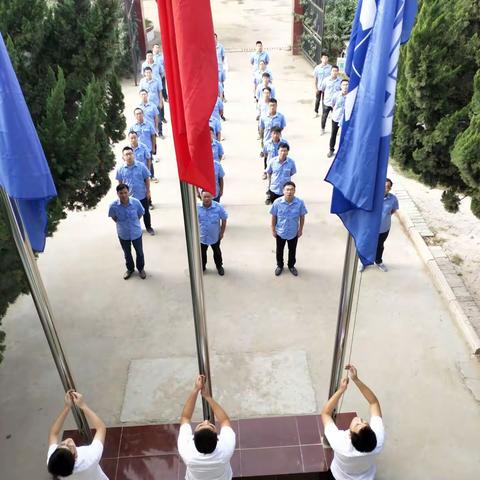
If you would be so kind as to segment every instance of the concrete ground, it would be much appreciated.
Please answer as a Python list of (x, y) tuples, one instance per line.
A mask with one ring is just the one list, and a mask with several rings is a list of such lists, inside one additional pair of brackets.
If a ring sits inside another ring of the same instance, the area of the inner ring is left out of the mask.
[[(283, 389), (264, 389), (265, 380), (246, 371), (255, 362), (273, 378), (282, 378), (307, 362), (307, 382), (313, 387), (316, 410), (320, 410), (327, 396), (346, 234), (339, 220), (329, 213), (330, 188), (323, 180), (330, 161), (326, 158), (328, 135), (319, 137), (319, 119), (312, 119), (313, 84), (310, 64), (289, 52), (273, 49), (290, 44), (291, 2), (286, 0), (212, 1), (216, 29), (227, 50), (252, 47), (258, 38), (271, 48), (271, 64), (278, 92), (279, 110), (287, 116), (286, 136), (292, 147), (291, 156), (297, 162), (297, 195), (305, 200), (308, 210), (304, 236), (298, 245), (298, 279), (287, 272), (275, 279), (274, 241), (270, 234), (268, 208), (263, 204), (265, 184), (262, 180), (247, 53), (228, 53), (229, 74), (226, 86), (225, 159), (226, 182), (224, 204), (230, 215), (223, 248), (226, 276), (217, 276), (210, 256), (205, 285), (214, 390), (229, 411), (240, 411), (243, 417), (286, 413), (284, 405), (294, 405), (297, 414), (311, 412), (311, 396), (299, 395), (288, 381)], [(122, 278), (124, 266), (113, 223), (106, 217), (108, 204), (116, 197), (113, 189), (95, 210), (69, 214), (38, 261), (55, 315), (57, 328), (79, 389), (109, 426), (119, 425), (122, 409), (132, 410), (132, 392), (126, 390), (128, 376), (142, 361), (145, 392), (152, 390), (150, 383), (156, 381), (161, 389), (157, 407), (137, 394), (138, 408), (152, 416), (136, 423), (175, 420), (187, 392), (184, 375), (177, 373), (179, 365), (190, 371), (195, 349), (182, 213), (170, 125), (166, 130), (167, 139), (160, 143), (160, 162), (155, 165), (161, 182), (153, 185), (152, 223), (158, 235), (144, 237), (147, 281), (134, 276), (126, 283)], [(387, 431), (386, 447), (379, 459), (377, 479), (476, 479), (480, 468), (478, 451), (480, 408), (460, 371), (467, 371), (474, 382), (480, 381), (480, 368), (469, 352), (416, 252), (395, 217), (384, 257), (391, 270), (386, 274), (370, 268), (363, 274), (351, 360), (358, 365), (360, 376), (376, 391), (382, 404)], [(0, 370), (0, 475), (2, 479), (49, 478), (44, 469), (48, 427), (62, 406), (62, 389), (31, 299), (24, 295), (11, 307), (4, 321), (8, 349)], [(357, 410), (365, 416), (366, 406), (352, 385), (346, 395), (341, 411)], [(137, 100), (136, 87), (124, 84), (129, 124)], [(264, 391), (263, 398), (253, 401), (246, 393)], [(149, 361), (152, 365), (150, 380), (144, 371)], [(288, 356), (293, 364), (273, 361)], [(145, 2), (147, 17), (154, 2)], [(277, 366), (287, 365), (288, 373)]]

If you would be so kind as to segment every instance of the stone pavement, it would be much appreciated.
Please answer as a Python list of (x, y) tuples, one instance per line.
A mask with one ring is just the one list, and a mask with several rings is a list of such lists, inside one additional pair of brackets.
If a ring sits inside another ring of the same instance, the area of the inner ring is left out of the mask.
[[(218, 277), (210, 260), (205, 278), (206, 299), (214, 392), (224, 401), (227, 411), (235, 412), (237, 400), (229, 391), (242, 398), (242, 418), (265, 415), (264, 404), (268, 404), (268, 414), (282, 415), (286, 404), (294, 405), (297, 414), (311, 413), (311, 397), (299, 396), (290, 384), (281, 390), (261, 389), (263, 379), (246, 374), (247, 361), (237, 363), (237, 375), (226, 374), (224, 362), (247, 358), (270, 370), (269, 382), (285, 375), (271, 359), (292, 356), (292, 372), (306, 359), (307, 379), (313, 390), (316, 407), (319, 411), (327, 396), (346, 232), (337, 218), (329, 214), (330, 188), (323, 180), (330, 162), (326, 159), (328, 136), (319, 137), (319, 119), (312, 119), (313, 83), (310, 64), (284, 50), (272, 50), (272, 68), (278, 93), (280, 111), (286, 114), (288, 124), (285, 134), (292, 146), (291, 156), (297, 161), (297, 192), (309, 208), (304, 236), (298, 244), (298, 279), (287, 273), (275, 279), (274, 239), (270, 235), (268, 209), (263, 205), (265, 184), (262, 180), (247, 53), (240, 52), (261, 39), (267, 47), (283, 47), (290, 43), (291, 2), (287, 0), (213, 1), (215, 27), (228, 52), (229, 74), (226, 87), (225, 124), (225, 204), (230, 216), (223, 247), (226, 275)], [(155, 165), (161, 182), (153, 185), (152, 223), (158, 235), (144, 237), (148, 279), (142, 282), (137, 275), (126, 282), (121, 278), (124, 268), (113, 223), (106, 217), (108, 204), (116, 197), (113, 189), (95, 210), (69, 214), (38, 261), (51, 301), (61, 339), (79, 390), (110, 426), (120, 425), (122, 409), (127, 407), (132, 391), (126, 387), (133, 364), (151, 361), (153, 365), (177, 365), (182, 358), (194, 358), (195, 347), (182, 214), (170, 125), (166, 126), (167, 139), (160, 143), (160, 162)], [(385, 253), (389, 274), (370, 268), (363, 274), (352, 355), (363, 379), (375, 390), (381, 400), (387, 428), (387, 443), (379, 460), (378, 479), (474, 479), (480, 468), (477, 444), (480, 427), (480, 412), (473, 393), (480, 379), (480, 368), (451, 317), (444, 299), (439, 295), (415, 249), (395, 218)], [(0, 367), (0, 475), (2, 479), (49, 478), (45, 471), (46, 437), (51, 421), (61, 408), (62, 389), (30, 298), (23, 295), (9, 311), (4, 323), (7, 336), (6, 359)], [(135, 424), (177, 419), (185, 394), (184, 380), (172, 371), (163, 373), (155, 418), (137, 417)], [(341, 411), (357, 410), (365, 416), (367, 408), (352, 387), (347, 393)], [(128, 124), (137, 100), (136, 88), (126, 81), (124, 87)], [(264, 391), (262, 401), (248, 402), (247, 393)], [(137, 409), (150, 398), (141, 398), (141, 376), (134, 378), (140, 385)], [(150, 379), (144, 377), (145, 390), (158, 373), (153, 368)], [(155, 2), (145, 2), (147, 13)], [(145, 411), (154, 412), (155, 404)]]

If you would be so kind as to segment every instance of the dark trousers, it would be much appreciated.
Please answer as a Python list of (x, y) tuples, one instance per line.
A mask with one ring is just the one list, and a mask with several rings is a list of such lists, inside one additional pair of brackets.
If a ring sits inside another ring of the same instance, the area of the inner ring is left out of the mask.
[(144, 215), (143, 216), (144, 223), (147, 230), (151, 228), (151, 219), (149, 209), (149, 201), (147, 197), (146, 197), (140, 201), (145, 211)]
[(284, 252), (285, 244), (288, 243), (288, 260), (287, 264), (289, 268), (294, 267), (296, 260), (296, 249), (298, 240), (297, 236), (290, 240), (282, 239), (277, 233), (276, 242), (276, 254), (277, 266), (283, 268), (284, 264)]
[(278, 198), (282, 197), (282, 194), (278, 194), (270, 190), (268, 190), (267, 193), (268, 198), (269, 198), (271, 203), (273, 204), (274, 201)]
[(324, 93), (323, 91), (317, 91), (316, 96), (314, 111), (318, 114), (319, 109)]
[(204, 270), (206, 268), (207, 260), (207, 250), (209, 246), (213, 249), (213, 255), (215, 266), (216, 264), (217, 269), (223, 265), (223, 261), (220, 246), (220, 240), (214, 244), (209, 245), (205, 244), (201, 244), (201, 248), (202, 266)]
[(377, 246), (375, 264), (379, 264), (383, 262), (382, 258), (384, 250), (384, 244), (389, 234), (389, 230), (387, 231), (379, 234), (379, 236)]
[(329, 114), (332, 110), (333, 108), (330, 106), (325, 106), (324, 104), (323, 108), (323, 112), (321, 122), (321, 126), (322, 130), (324, 130), (326, 125), (327, 118)]
[(220, 202), (221, 197), (219, 194), (217, 197), (213, 198), (214, 201), (219, 202)]
[(162, 82), (162, 94), (165, 101), (168, 101), (168, 95), (166, 87), (166, 80), (164, 76), (162, 78), (161, 76)]
[(131, 251), (132, 243), (136, 253), (136, 266), (139, 272), (144, 269), (144, 257), (142, 239), (142, 235), (140, 237), (134, 240), (124, 240), (119, 238), (120, 243), (124, 252), (125, 259), (126, 263), (126, 267), (128, 271), (134, 271), (134, 262)]
[(332, 120), (332, 129), (331, 134), (329, 147), (331, 152), (334, 152), (335, 148), (336, 139), (339, 128), (339, 123)]
[(159, 135), (163, 135), (163, 125), (162, 121), (164, 117), (164, 107), (162, 107), (158, 106), (157, 108), (159, 116), (158, 127), (158, 133)]

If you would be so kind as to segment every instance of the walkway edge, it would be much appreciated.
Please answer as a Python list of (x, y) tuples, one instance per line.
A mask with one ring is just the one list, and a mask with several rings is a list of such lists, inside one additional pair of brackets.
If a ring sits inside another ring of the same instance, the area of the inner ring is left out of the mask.
[(415, 225), (406, 210), (400, 208), (397, 214), (402, 225), (428, 270), (435, 286), (446, 301), (449, 310), (456, 323), (472, 351), (473, 355), (480, 355), (480, 335), (468, 317), (454, 291), (437, 262), (436, 258), (417, 229)]

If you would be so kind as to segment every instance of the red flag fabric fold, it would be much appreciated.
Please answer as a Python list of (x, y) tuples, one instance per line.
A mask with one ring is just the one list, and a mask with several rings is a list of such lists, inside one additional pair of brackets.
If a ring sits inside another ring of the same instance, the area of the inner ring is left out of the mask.
[(210, 0), (158, 0), (162, 44), (164, 56), (172, 127), (180, 180), (193, 184), (215, 194), (215, 182), (210, 133), (208, 122), (214, 107), (218, 93), (218, 71)]

